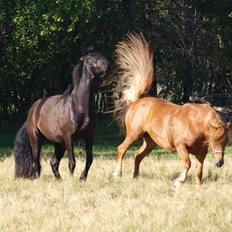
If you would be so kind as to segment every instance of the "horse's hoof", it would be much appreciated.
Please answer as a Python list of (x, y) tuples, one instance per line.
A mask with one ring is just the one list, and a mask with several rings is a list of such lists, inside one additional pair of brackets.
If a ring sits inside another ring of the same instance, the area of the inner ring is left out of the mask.
[(113, 176), (114, 178), (121, 177), (121, 174), (117, 171), (116, 170), (113, 174)]
[(39, 178), (40, 176), (39, 172), (35, 172), (35, 178)]
[(197, 181), (196, 184), (197, 187), (201, 187), (202, 186), (202, 182)]
[(62, 181), (62, 177), (60, 176), (55, 176), (55, 179), (58, 181)]
[(178, 188), (183, 184), (183, 183), (178, 180), (175, 180), (173, 183), (173, 187)]
[(138, 179), (139, 175), (137, 174), (133, 174), (133, 179)]
[(87, 179), (88, 178), (84, 176), (80, 176), (79, 180), (82, 182), (82, 181), (86, 181)]
[(70, 171), (70, 176), (74, 176), (74, 171)]

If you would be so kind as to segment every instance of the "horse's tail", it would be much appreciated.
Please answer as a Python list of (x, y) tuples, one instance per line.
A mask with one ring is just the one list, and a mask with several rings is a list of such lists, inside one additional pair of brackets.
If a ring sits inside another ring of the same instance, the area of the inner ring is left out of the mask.
[(34, 178), (33, 163), (32, 151), (31, 146), (26, 128), (26, 123), (24, 123), (24, 124), (19, 130), (17, 134), (14, 146), (15, 166), (15, 177), (30, 178)]
[(123, 125), (125, 114), (129, 105), (133, 102), (140, 98), (149, 91), (153, 81), (153, 54), (146, 40), (142, 34), (129, 34), (125, 40), (118, 43), (116, 50), (116, 62), (119, 69), (119, 75), (118, 82), (115, 91), (116, 97), (115, 118)]

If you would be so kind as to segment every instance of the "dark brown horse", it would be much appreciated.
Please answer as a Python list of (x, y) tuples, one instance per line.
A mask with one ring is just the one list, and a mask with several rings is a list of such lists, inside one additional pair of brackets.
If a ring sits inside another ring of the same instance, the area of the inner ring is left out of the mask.
[(227, 136), (228, 126), (221, 118), (214, 109), (206, 104), (186, 104), (181, 106), (169, 102), (165, 100), (153, 97), (142, 97), (150, 87), (153, 79), (153, 73), (152, 54), (146, 41), (143, 36), (137, 35), (130, 35), (126, 41), (120, 43), (117, 48), (117, 60), (118, 64), (121, 69), (119, 82), (119, 86), (116, 90), (122, 94), (121, 103), (118, 107), (122, 110), (124, 105), (125, 114), (120, 114), (121, 118), (125, 124), (126, 136), (122, 144), (117, 149), (117, 162), (114, 176), (122, 175), (122, 160), (125, 153), (132, 144), (137, 140), (143, 138), (143, 144), (135, 154), (134, 173), (134, 177), (138, 177), (140, 163), (144, 157), (150, 153), (154, 149), (156, 145), (177, 152), (180, 156), (183, 162), (184, 169), (180, 176), (174, 181), (174, 186), (180, 186), (185, 180), (189, 169), (191, 165), (189, 154), (193, 154), (197, 160), (197, 168), (196, 175), (198, 184), (202, 184), (202, 175), (203, 163), (210, 146), (216, 159), (215, 166), (220, 168), (224, 162), (224, 152), (227, 141)]
[(106, 72), (108, 68), (108, 61), (101, 55), (95, 52), (91, 52), (82, 57), (80, 63), (74, 68), (73, 75), (73, 84), (65, 91), (63, 95), (58, 95), (37, 100), (30, 109), (26, 122), (20, 129), (17, 135), (14, 148), (15, 160), (15, 176), (18, 177), (30, 178), (39, 177), (41, 169), (40, 162), (40, 152), (43, 139), (50, 141), (55, 146), (55, 152), (50, 163), (54, 174), (57, 179), (60, 179), (59, 167), (60, 161), (64, 154), (65, 150), (67, 150), (69, 162), (68, 166), (71, 174), (73, 174), (76, 163), (74, 153), (74, 142), (76, 139), (83, 138), (86, 150), (86, 165), (80, 179), (86, 180), (89, 169), (92, 163), (92, 152), (93, 138), (96, 121), (95, 116), (94, 91), (93, 90), (95, 80)]

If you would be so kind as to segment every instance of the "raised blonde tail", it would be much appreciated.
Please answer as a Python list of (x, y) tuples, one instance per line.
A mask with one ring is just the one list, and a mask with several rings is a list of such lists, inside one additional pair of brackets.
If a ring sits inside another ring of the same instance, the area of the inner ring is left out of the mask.
[(118, 43), (116, 51), (116, 62), (120, 70), (119, 86), (123, 96), (122, 95), (121, 101), (130, 103), (135, 101), (141, 97), (145, 93), (150, 89), (153, 79), (153, 55), (151, 51), (147, 42), (142, 34), (128, 34), (127, 39), (124, 41)]
[(146, 40), (142, 34), (137, 34), (128, 34), (126, 39), (123, 41), (118, 43), (116, 49), (116, 63), (119, 69), (119, 74), (117, 80), (117, 85), (115, 89), (115, 95), (118, 96), (118, 100), (116, 102), (116, 109), (122, 113), (116, 113), (116, 117), (119, 121), (123, 120), (122, 112), (125, 111), (126, 106), (140, 98), (149, 91), (150, 88), (154, 79), (153, 74), (154, 73), (153, 66), (153, 54)]

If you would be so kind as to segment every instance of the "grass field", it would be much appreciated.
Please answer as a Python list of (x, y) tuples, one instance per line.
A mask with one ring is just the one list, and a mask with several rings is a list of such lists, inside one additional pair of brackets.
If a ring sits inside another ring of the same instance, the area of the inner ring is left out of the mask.
[(232, 145), (226, 148), (225, 165), (220, 169), (214, 168), (212, 155), (208, 154), (204, 169), (204, 183), (202, 187), (195, 186), (194, 171), (194, 157), (192, 157), (193, 164), (187, 182), (180, 188), (172, 188), (172, 182), (182, 169), (182, 165), (178, 156), (160, 149), (153, 152), (150, 156), (145, 158), (141, 165), (141, 174), (138, 180), (132, 180), (133, 164), (133, 152), (136, 146), (131, 149), (125, 160), (123, 168), (124, 174), (122, 178), (113, 179), (115, 147), (120, 143), (121, 138), (116, 127), (112, 124), (109, 128), (100, 123), (96, 134), (95, 157), (87, 182), (79, 182), (79, 177), (84, 166), (83, 150), (80, 143), (76, 148), (77, 167), (73, 178), (69, 176), (67, 157), (62, 160), (60, 168), (63, 181), (55, 181), (49, 165), (49, 157), (52, 153), (52, 148), (46, 144), (42, 152), (42, 174), (40, 179), (32, 181), (28, 180), (14, 180), (14, 161), (12, 155), (12, 146), (15, 134), (0, 133), (0, 152), (1, 156), (0, 167), (0, 231), (50, 231), (138, 231), (190, 231), (228, 231), (232, 231)]

